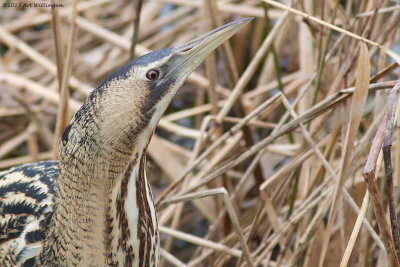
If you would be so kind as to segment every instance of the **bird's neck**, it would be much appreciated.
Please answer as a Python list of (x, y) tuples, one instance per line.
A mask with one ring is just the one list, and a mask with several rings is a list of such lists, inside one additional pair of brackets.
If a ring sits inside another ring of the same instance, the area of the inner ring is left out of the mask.
[[(158, 260), (158, 253), (157, 249), (158, 235), (156, 217), (151, 190), (145, 173), (146, 149), (152, 133), (143, 129), (139, 134), (134, 131), (126, 132), (122, 131), (110, 141), (98, 126), (104, 124), (95, 118), (85, 119), (86, 123), (80, 124), (75, 118), (67, 130), (68, 136), (63, 137), (60, 144), (60, 175), (57, 188), (56, 208), (52, 219), (50, 233), (45, 244), (40, 257), (50, 264), (71, 263), (70, 264), (102, 266), (106, 263), (111, 266), (128, 266), (135, 261), (148, 262)], [(152, 250), (145, 250), (144, 245), (148, 245)], [(54, 255), (51, 251), (57, 251), (58, 255)]]

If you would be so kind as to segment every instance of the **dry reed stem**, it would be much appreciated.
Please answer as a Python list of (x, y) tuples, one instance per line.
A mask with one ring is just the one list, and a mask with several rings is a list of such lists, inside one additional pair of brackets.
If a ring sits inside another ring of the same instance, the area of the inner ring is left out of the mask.
[[(0, 160), (0, 169), (6, 169), (15, 166), (30, 162), (32, 162), (32, 156), (30, 155), (26, 155), (28, 156), (23, 156), (15, 158), (6, 159)], [(38, 160), (47, 160), (51, 158), (51, 155), (52, 151), (48, 151), (48, 152), (39, 153), (38, 156)]]
[[(58, 141), (60, 138), (70, 119), (69, 109), (69, 96), (70, 94), (69, 85), (67, 84), (71, 74), (73, 61), (75, 52), (76, 29), (77, 5), (77, 0), (74, 0), (73, 4), (71, 24), (70, 34), (67, 47), (67, 51), (65, 61), (60, 59), (64, 54), (60, 51), (58, 54), (60, 62), (57, 62), (58, 76), (62, 80), (59, 82), (60, 88), (60, 98), (57, 115), (55, 132), (53, 150), (53, 159), (58, 159)], [(64, 63), (64, 66), (61, 65)]]
[(162, 248), (161, 249), (160, 253), (162, 258), (166, 259), (167, 261), (175, 266), (180, 267), (186, 267), (187, 265), (185, 264)]
[(234, 249), (228, 247), (218, 243), (213, 242), (184, 233), (171, 229), (162, 226), (161, 225), (159, 229), (161, 233), (167, 234), (176, 238), (183, 240), (202, 246), (218, 251), (222, 252), (238, 257), (242, 254), (241, 251)]
[[(62, 80), (64, 63), (64, 43), (61, 34), (61, 23), (59, 14), (59, 10), (55, 8), (51, 10), (52, 17), (52, 21), (51, 23), (54, 36), (56, 60), (57, 68), (57, 75), (59, 83), (59, 89), (61, 92), (61, 88), (63, 88), (62, 84)], [(54, 5), (56, 1), (52, 0), (52, 4)]]
[(142, 0), (137, 0), (136, 3), (134, 16), (133, 21), (133, 31), (131, 45), (130, 52), (131, 50), (130, 56), (130, 60), (136, 59), (135, 58), (135, 50), (138, 40), (139, 31), (140, 25), (140, 19), (143, 2)]
[(395, 117), (396, 105), (392, 102), (396, 102), (398, 101), (397, 97), (399, 92), (400, 86), (400, 82), (398, 82), (391, 92), (389, 98), (388, 104), (387, 104), (389, 111), (387, 117), (387, 121), (382, 149), (385, 168), (386, 180), (386, 189), (388, 201), (390, 219), (392, 231), (392, 236), (396, 252), (397, 258), (400, 262), (400, 245), (399, 228), (397, 220), (395, 204), (394, 190), (393, 185), (393, 173), (391, 159), (392, 135), (393, 127)]
[(369, 200), (369, 195), (368, 190), (365, 194), (362, 205), (360, 211), (360, 212), (357, 217), (357, 220), (355, 224), (349, 241), (340, 264), (340, 267), (343, 267), (347, 266), (350, 256), (354, 247), (355, 243), (360, 231), (362, 224), (362, 220), (364, 219), (366, 211), (367, 211)]
[(331, 212), (325, 232), (321, 256), (319, 266), (323, 266), (324, 261), (331, 233), (332, 226), (335, 219), (340, 197), (341, 190), (349, 168), (348, 164), (353, 148), (354, 141), (356, 137), (361, 119), (363, 114), (364, 108), (368, 93), (368, 87), (370, 75), (370, 64), (368, 50), (366, 45), (362, 42), (361, 46), (358, 61), (356, 72), (356, 83), (350, 109), (350, 121), (347, 129), (343, 155), (342, 154), (338, 177), (336, 179), (336, 184), (334, 196), (334, 200), (331, 207)]
[[(389, 262), (391, 266), (399, 266), (399, 262), (397, 258), (394, 246), (392, 237), (388, 226), (383, 208), (381, 198), (377, 186), (375, 182), (375, 175), (374, 171), (376, 164), (377, 159), (384, 140), (384, 134), (387, 126), (387, 122), (391, 123), (391, 119), (392, 115), (387, 115), (393, 112), (394, 99), (392, 94), (391, 100), (388, 104), (381, 124), (376, 135), (366, 164), (363, 173), (368, 189), (370, 193), (374, 209), (375, 215), (377, 219), (381, 234), (388, 258)], [(388, 121), (388, 117), (390, 120)]]

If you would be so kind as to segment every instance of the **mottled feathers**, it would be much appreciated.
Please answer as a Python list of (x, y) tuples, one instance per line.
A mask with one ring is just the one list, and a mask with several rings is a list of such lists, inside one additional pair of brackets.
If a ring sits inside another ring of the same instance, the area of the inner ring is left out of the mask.
[(45, 238), (47, 229), (53, 213), (54, 207), (54, 198), (55, 194), (54, 185), (55, 181), (58, 177), (58, 161), (44, 161), (42, 162), (32, 163), (19, 166), (0, 172), (0, 266), (15, 266), (25, 262), (24, 266), (31, 266), (34, 262), (34, 258), (40, 251), (42, 247), (42, 243)]

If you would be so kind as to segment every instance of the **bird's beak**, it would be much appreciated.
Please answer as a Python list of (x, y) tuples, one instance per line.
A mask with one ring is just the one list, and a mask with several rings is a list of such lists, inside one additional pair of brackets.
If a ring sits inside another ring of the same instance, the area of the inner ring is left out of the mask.
[(174, 66), (177, 66), (171, 71), (174, 77), (187, 77), (209, 54), (234, 34), (251, 20), (254, 18), (245, 18), (243, 19), (239, 19), (219, 27), (201, 36), (182, 45), (173, 48), (174, 60)]

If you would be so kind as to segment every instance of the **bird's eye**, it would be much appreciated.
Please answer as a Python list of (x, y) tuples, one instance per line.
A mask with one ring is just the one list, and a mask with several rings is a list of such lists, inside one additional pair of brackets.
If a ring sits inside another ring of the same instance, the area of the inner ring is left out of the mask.
[(147, 79), (152, 80), (156, 80), (159, 76), (159, 71), (157, 70), (152, 69), (150, 70), (146, 73), (146, 75)]

